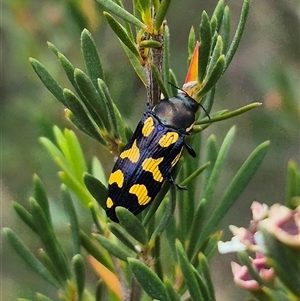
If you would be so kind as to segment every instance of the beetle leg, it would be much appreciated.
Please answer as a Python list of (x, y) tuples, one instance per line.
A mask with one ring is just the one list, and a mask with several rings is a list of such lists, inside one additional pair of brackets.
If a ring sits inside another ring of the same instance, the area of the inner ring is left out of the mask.
[(175, 185), (177, 189), (182, 190), (187, 190), (187, 187), (183, 186), (178, 185), (180, 184), (175, 183), (175, 182), (170, 172), (168, 175), (168, 179), (171, 184)]
[(184, 146), (185, 146), (188, 152), (191, 156), (195, 158), (196, 157), (196, 153), (192, 147), (184, 142)]

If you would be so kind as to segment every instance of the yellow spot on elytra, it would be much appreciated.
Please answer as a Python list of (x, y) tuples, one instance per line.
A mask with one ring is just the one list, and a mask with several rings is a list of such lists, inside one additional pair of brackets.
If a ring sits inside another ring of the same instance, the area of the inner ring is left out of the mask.
[(148, 196), (148, 191), (145, 185), (141, 184), (135, 184), (130, 188), (129, 193), (134, 194), (137, 196), (139, 205), (144, 205), (148, 204), (151, 200), (151, 197)]
[(109, 185), (114, 184), (112, 183), (116, 183), (120, 189), (123, 186), (124, 178), (123, 172), (120, 170), (116, 170), (115, 172), (111, 173), (110, 177), (109, 178), (109, 182), (108, 180)]
[(142, 133), (144, 137), (148, 137), (150, 135), (154, 128), (154, 122), (152, 117), (149, 117), (144, 123), (142, 130)]
[(179, 134), (175, 132), (168, 132), (160, 138), (159, 142), (158, 142), (161, 147), (168, 147), (172, 144), (176, 143), (177, 142), (179, 138)]
[(163, 157), (157, 159), (149, 158), (145, 159), (142, 165), (144, 171), (147, 171), (152, 173), (153, 179), (159, 182), (161, 182), (163, 181), (163, 177), (159, 169), (158, 165), (163, 161)]
[(111, 208), (113, 206), (113, 202), (111, 198), (109, 196), (106, 201), (106, 204), (107, 208)]
[(181, 156), (182, 150), (184, 148), (181, 148), (180, 152), (178, 154), (173, 160), (171, 163), (172, 168), (174, 165), (175, 167), (175, 165), (179, 160)]
[(134, 141), (131, 148), (122, 152), (120, 155), (120, 158), (124, 159), (127, 158), (133, 163), (135, 163), (139, 160), (140, 154), (139, 150), (136, 144), (136, 140), (134, 140)]

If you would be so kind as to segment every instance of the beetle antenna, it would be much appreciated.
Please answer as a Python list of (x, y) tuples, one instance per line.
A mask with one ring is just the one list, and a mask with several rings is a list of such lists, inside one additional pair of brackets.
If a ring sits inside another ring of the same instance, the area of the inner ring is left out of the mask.
[[(169, 84), (175, 88), (176, 88), (184, 93), (189, 97), (192, 98), (185, 90), (179, 87), (178, 87), (174, 84), (170, 82), (167, 83)], [(198, 103), (201, 108), (202, 108), (209, 120), (211, 120), (210, 116), (204, 106), (200, 103)]]

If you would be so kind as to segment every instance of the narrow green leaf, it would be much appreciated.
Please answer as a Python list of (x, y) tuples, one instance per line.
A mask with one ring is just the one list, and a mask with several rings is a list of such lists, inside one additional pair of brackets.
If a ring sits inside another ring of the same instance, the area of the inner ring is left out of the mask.
[[(52, 301), (54, 300), (40, 293), (36, 293), (36, 300), (39, 301)], [(21, 301), (19, 298), (18, 301)]]
[(130, 258), (129, 257), (128, 262), (133, 273), (137, 281), (147, 294), (153, 299), (159, 300), (162, 301), (166, 301), (171, 300), (168, 298), (168, 294), (166, 288), (164, 284), (160, 279), (150, 268), (140, 261), (134, 258)]
[(37, 229), (39, 236), (43, 243), (46, 252), (49, 257), (53, 263), (53, 265), (60, 274), (65, 281), (69, 278), (69, 272), (68, 265), (66, 261), (66, 256), (56, 238), (52, 228), (49, 225), (44, 213), (39, 205), (35, 199), (30, 198), (29, 202), (36, 229)]
[(95, 296), (95, 300), (101, 300), (102, 296), (103, 296), (103, 292), (107, 292), (106, 291), (107, 288), (105, 283), (101, 280), (100, 280), (96, 283)]
[(223, 52), (226, 53), (227, 53), (229, 44), (230, 34), (230, 11), (228, 6), (226, 6), (224, 10), (223, 20), (222, 25), (220, 32), (221, 38), (222, 36), (223, 46)]
[(63, 154), (63, 155), (67, 162), (60, 162), (63, 164), (59, 164), (65, 172), (71, 173), (74, 179), (80, 183), (82, 180), (82, 175), (86, 168), (85, 162), (80, 145), (74, 133), (66, 128), (63, 133), (57, 126), (54, 126), (53, 130), (56, 141)]
[(205, 159), (203, 159), (207, 162), (210, 162), (210, 165), (204, 170), (202, 178), (200, 199), (202, 199), (204, 196), (205, 191), (216, 161), (218, 154), (216, 139), (215, 135), (211, 135), (207, 140), (205, 146)]
[(205, 281), (206, 287), (208, 291), (209, 292), (207, 301), (216, 301), (214, 289), (214, 286), (212, 280), (207, 258), (201, 253), (199, 253), (198, 257), (199, 265), (199, 269), (201, 276), (202, 274)]
[(215, 189), (216, 184), (219, 176), (222, 165), (223, 165), (228, 152), (231, 145), (236, 132), (235, 127), (232, 127), (227, 134), (222, 144), (218, 155), (209, 179), (205, 188), (205, 192), (203, 196), (203, 198), (204, 198), (209, 202), (211, 201), (213, 192)]
[(243, 34), (248, 14), (250, 7), (250, 0), (244, 0), (240, 18), (232, 43), (231, 43), (228, 51), (226, 54), (226, 60), (223, 73), (224, 72), (225, 72), (228, 67), (229, 66), (238, 47)]
[[(47, 149), (54, 159), (56, 163), (64, 172), (59, 172), (59, 176), (63, 183), (65, 183), (79, 198), (83, 204), (88, 205), (88, 203), (92, 201), (92, 197), (84, 186), (82, 179), (76, 179), (73, 172), (71, 167), (64, 156), (60, 151), (52, 142), (45, 138), (41, 138), (42, 143), (45, 145)], [(69, 151), (66, 146), (66, 142), (64, 137), (58, 128), (54, 128), (57, 141), (60, 142), (60, 146), (64, 147), (64, 153), (68, 153)]]
[(158, 41), (152, 40), (144, 40), (140, 42), (139, 45), (140, 47), (149, 48), (160, 48), (164, 45)]
[[(203, 230), (200, 235), (199, 241), (200, 245), (206, 237), (212, 233), (227, 212), (232, 206), (237, 199), (245, 188), (249, 182), (261, 163), (267, 151), (270, 142), (266, 141), (258, 146), (249, 156), (235, 175), (224, 194), (223, 197), (211, 215), (206, 223), (206, 226)], [(219, 168), (219, 159), (218, 157), (214, 170), (216, 170)], [(222, 144), (225, 144), (225, 140), (226, 138), (226, 149), (229, 145), (227, 142), (227, 136)], [(231, 136), (228, 142), (232, 143), (231, 142), (232, 138)], [(223, 149), (223, 145), (220, 150), (219, 155), (221, 154), (221, 149)], [(213, 171), (212, 175), (210, 179), (212, 179), (214, 171)]]
[[(215, 86), (201, 99), (201, 103), (204, 107), (208, 113), (209, 115), (213, 106), (215, 94), (216, 86)], [(204, 111), (203, 109), (200, 114), (200, 121), (201, 119), (208, 120), (207, 115)], [(212, 118), (211, 114), (210, 117)]]
[(221, 55), (215, 65), (210, 75), (205, 81), (203, 88), (199, 91), (198, 96), (199, 97), (201, 98), (206, 94), (216, 85), (222, 74), (224, 69), (225, 61), (225, 56), (223, 55)]
[(115, 137), (120, 137), (120, 132), (124, 126), (124, 122), (122, 121), (123, 122), (119, 125), (118, 126), (118, 121), (116, 117), (116, 109), (115, 107), (112, 99), (107, 86), (103, 80), (102, 79), (98, 79), (98, 87), (101, 98), (105, 101), (109, 115), (110, 121), (112, 125), (113, 131)]
[(296, 205), (298, 204), (293, 204), (293, 198), (298, 197), (300, 196), (300, 172), (298, 171), (296, 162), (294, 160), (290, 160), (288, 163), (287, 173), (286, 192), (286, 204), (289, 208), (293, 209), (298, 206)]
[(190, 64), (191, 59), (194, 51), (196, 40), (195, 31), (193, 26), (192, 26), (189, 33), (188, 42), (188, 57), (187, 66), (191, 65)]
[(94, 119), (100, 129), (104, 126), (107, 132), (111, 132), (111, 124), (107, 112), (107, 107), (103, 101), (100, 97), (98, 92), (90, 79), (84, 72), (78, 69), (75, 69), (74, 77), (75, 75), (75, 80), (81, 92), (84, 96), (88, 102), (92, 109), (90, 112)]
[(81, 202), (84, 206), (88, 207), (89, 203), (93, 201), (93, 197), (92, 196), (83, 184), (82, 181), (80, 181), (74, 177), (73, 173), (66, 170), (64, 168), (58, 160), (57, 164), (65, 171), (60, 171), (58, 174), (61, 181), (71, 190), (75, 193)]
[(95, 0), (104, 8), (102, 9), (106, 10), (111, 13), (116, 15), (122, 19), (140, 28), (146, 29), (146, 25), (144, 24), (138, 19), (134, 16), (128, 12), (123, 8), (111, 0)]
[(69, 158), (65, 155), (67, 158), (69, 163), (72, 168), (75, 177), (80, 181), (82, 181), (82, 178), (83, 174), (87, 169), (86, 163), (83, 154), (80, 144), (74, 132), (70, 130), (66, 129), (64, 131), (64, 135), (67, 148), (69, 150), (70, 156)]
[(213, 234), (209, 236), (209, 238), (207, 242), (205, 242), (205, 246), (203, 250), (203, 253), (209, 261), (211, 257), (212, 257), (217, 249), (217, 245), (220, 240), (222, 236), (222, 231), (218, 231)]
[(252, 299), (248, 301), (255, 301), (259, 300), (264, 301), (298, 301), (299, 298), (295, 297), (294, 295), (292, 296), (290, 292), (286, 293), (288, 292), (281, 291), (276, 287), (275, 289), (266, 287), (264, 287), (263, 290), (253, 291), (252, 294), (256, 299)]
[(144, 226), (148, 225), (149, 222), (157, 210), (159, 206), (164, 198), (170, 187), (170, 183), (167, 182), (167, 181), (163, 184), (162, 188), (149, 207), (144, 217), (143, 222), (142, 222)]
[[(113, 107), (117, 125), (118, 130), (117, 131), (119, 134), (119, 136), (118, 136), (121, 142), (119, 143), (123, 143), (125, 145), (127, 141), (131, 138), (133, 133), (129, 127), (128, 127), (124, 121), (123, 117), (120, 112), (116, 105), (113, 102)], [(129, 129), (129, 137), (127, 137), (127, 133)]]
[[(156, 259), (154, 262), (154, 270), (157, 275), (160, 279), (163, 279), (164, 275), (162, 268), (161, 251), (161, 236), (159, 235), (157, 235), (154, 240), (153, 248), (152, 250), (153, 258), (157, 258)], [(151, 246), (151, 243), (150, 244)]]
[(213, 16), (215, 16), (217, 20), (217, 26), (215, 30), (218, 31), (219, 31), (220, 28), (222, 23), (224, 11), (225, 3), (224, 5), (224, 0), (219, 0), (217, 4), (213, 13)]
[(105, 173), (104, 168), (102, 164), (97, 157), (94, 156), (92, 159), (91, 166), (91, 172), (93, 176), (97, 178), (105, 185), (107, 185), (107, 178)]
[[(201, 166), (197, 171), (199, 160), (197, 160), (188, 154), (186, 149), (181, 160), (184, 162), (182, 171), (181, 169), (180, 180), (185, 179), (179, 185), (183, 187), (187, 186), (187, 190), (183, 191), (178, 191), (178, 196), (179, 200), (178, 204), (179, 222), (181, 225), (181, 231), (184, 237), (186, 237), (181, 240), (183, 243), (183, 239), (187, 239), (185, 233), (189, 232), (191, 223), (195, 212), (195, 195), (198, 190), (198, 184), (196, 178), (203, 168)], [(186, 138), (186, 143), (189, 144), (192, 142), (194, 150), (200, 150), (196, 152), (198, 157), (201, 147), (201, 143), (202, 138), (199, 134), (198, 136), (190, 137)]]
[(93, 83), (95, 88), (97, 88), (98, 84), (97, 83), (98, 78), (105, 80), (102, 66), (96, 46), (91, 34), (87, 29), (82, 30), (81, 39), (81, 49), (84, 59), (86, 67), (88, 71), (88, 73)]
[(97, 242), (95, 238), (91, 238), (86, 235), (83, 231), (80, 231), (80, 237), (81, 243), (85, 250), (98, 261), (111, 271), (114, 271), (113, 264), (110, 257), (108, 253), (105, 249), (100, 249)]
[(116, 214), (118, 218), (120, 223), (126, 230), (129, 234), (139, 242), (144, 245), (148, 242), (148, 238), (147, 233), (145, 228), (138, 218), (130, 212), (130, 211), (123, 207), (116, 207)]
[(211, 49), (212, 52), (213, 50), (213, 48), (214, 50), (219, 36), (219, 33), (215, 31), (213, 35), (212, 33)]
[(151, 0), (151, 2), (154, 7), (155, 11), (158, 11), (160, 3), (160, 0)]
[[(89, 205), (89, 208), (91, 212), (94, 223), (97, 229), (100, 234), (104, 234), (104, 231), (101, 223), (100, 216), (99, 207), (96, 203), (92, 203), (92, 201)], [(102, 217), (105, 215), (101, 216)]]
[(76, 117), (70, 109), (66, 109), (65, 112), (65, 116), (68, 121), (76, 128), (88, 136), (89, 136), (99, 142), (93, 135), (89, 132), (88, 131), (83, 125), (80, 120)]
[(104, 16), (105, 16), (110, 26), (115, 33), (125, 46), (140, 60), (141, 60), (141, 58), (136, 46), (132, 40), (131, 40), (123, 26), (114, 18), (108, 13), (106, 12), (104, 12)]
[(49, 42), (47, 43), (50, 50), (56, 55), (60, 62), (60, 63), (64, 70), (69, 80), (76, 90), (78, 92), (79, 90), (76, 83), (75, 82), (74, 75), (74, 71), (75, 69), (70, 61), (60, 52), (59, 51), (52, 43)]
[(157, 31), (159, 31), (161, 27), (167, 13), (168, 8), (171, 2), (171, 0), (162, 0), (159, 7), (157, 13), (156, 11), (156, 15), (154, 25), (154, 29)]
[(18, 215), (23, 221), (26, 225), (28, 225), (36, 234), (37, 232), (37, 231), (35, 227), (34, 221), (32, 216), (23, 206), (16, 202), (13, 202), (12, 204), (14, 209)]
[(221, 36), (218, 35), (217, 37), (216, 44), (213, 49), (213, 51), (211, 57), (209, 61), (209, 64), (207, 68), (207, 72), (203, 82), (204, 82), (203, 84), (204, 86), (207, 81), (207, 80), (210, 76), (212, 72), (212, 71), (215, 67), (217, 62), (222, 54), (223, 49), (223, 45)]
[(217, 17), (213, 15), (210, 22), (211, 28), (211, 32), (213, 37), (217, 32), (216, 30), (217, 26)]
[[(126, 21), (124, 21), (125, 25), (124, 23), (127, 33), (131, 40), (135, 40), (135, 38), (133, 34), (132, 27), (130, 23)], [(133, 14), (136, 18), (140, 20), (140, 17), (137, 17), (136, 13), (135, 15), (136, 10), (135, 7), (135, 3), (132, 3), (133, 9), (134, 14), (133, 12)], [(122, 0), (116, 0), (116, 2), (118, 5), (124, 9), (124, 6)], [(138, 31), (137, 29), (136, 31)]]
[(204, 224), (205, 218), (205, 208), (207, 207), (207, 203), (205, 199), (202, 199), (197, 206), (195, 213), (192, 220), (190, 229), (189, 230), (189, 235), (187, 253), (188, 257), (191, 258), (194, 252), (196, 245), (197, 242), (199, 238), (199, 234), (201, 231)]
[(107, 188), (99, 179), (88, 173), (84, 173), (84, 182), (87, 188), (92, 195), (104, 210), (106, 207)]
[(140, 60), (128, 49), (128, 47), (123, 44), (121, 44), (121, 45), (127, 56), (131, 64), (137, 75), (138, 75), (145, 87), (147, 86), (147, 77), (144, 69), (141, 64)]
[(50, 212), (48, 199), (42, 183), (38, 176), (35, 174), (33, 178), (34, 188), (34, 198), (35, 198), (42, 209), (46, 217), (49, 224), (52, 225), (51, 217)]
[(130, 252), (122, 246), (118, 244), (114, 243), (108, 239), (103, 236), (99, 234), (94, 234), (94, 236), (99, 243), (112, 255), (126, 262), (128, 258), (132, 256), (131, 252)]
[[(101, 138), (98, 132), (93, 128), (97, 125), (94, 125), (89, 116), (86, 115), (88, 111), (93, 118), (93, 119), (102, 124), (98, 119), (98, 116), (91, 106), (88, 101), (79, 88), (76, 82), (74, 77), (75, 69), (69, 60), (62, 54), (58, 50), (52, 43), (48, 43), (49, 48), (56, 54), (69, 80), (75, 89), (77, 93), (82, 101), (81, 101), (68, 89), (64, 89), (65, 104), (73, 113), (76, 117), (77, 120), (74, 120), (73, 116), (67, 116), (67, 118), (71, 118), (74, 125), (87, 134), (101, 143), (104, 144), (106, 143)], [(84, 49), (81, 51), (84, 51), (85, 60), (88, 62), (89, 66), (87, 67), (92, 79), (93, 84), (96, 85), (97, 83), (97, 76), (104, 76), (101, 65), (98, 55), (97, 50), (91, 37), (88, 37), (88, 34), (84, 34), (84, 42), (82, 41)]]
[[(39, 301), (53, 301), (53, 299), (51, 299), (48, 297), (40, 293), (36, 293), (36, 299)], [(21, 301), (19, 298), (18, 301)]]
[(115, 115), (115, 110), (114, 112), (113, 104), (107, 100), (109, 99), (106, 98), (106, 94), (103, 89), (103, 85), (101, 83), (101, 79), (99, 79), (98, 82), (98, 93), (100, 98), (104, 105), (106, 109), (107, 119), (109, 123), (109, 127), (111, 130), (110, 134), (111, 140), (117, 140), (114, 138), (119, 137), (119, 136), (117, 123)]
[(86, 271), (84, 262), (83, 258), (79, 253), (72, 258), (72, 262), (75, 276), (77, 291), (78, 295), (78, 299), (79, 301), (82, 300), (84, 290), (85, 286)]
[(199, 50), (200, 58), (198, 61), (198, 83), (202, 83), (205, 77), (206, 72), (209, 59), (211, 50), (211, 38), (212, 40), (211, 28), (208, 15), (207, 15), (206, 11), (203, 11), (202, 14), (200, 26), (200, 45)]
[(209, 296), (208, 287), (207, 289), (206, 284), (203, 279), (198, 272), (194, 266), (191, 266), (194, 272), (194, 274), (196, 278), (198, 286), (203, 297), (203, 299), (204, 301), (208, 301), (209, 300)]
[(248, 111), (261, 106), (262, 104), (263, 103), (255, 102), (237, 109), (230, 112), (225, 111), (215, 117), (212, 117), (211, 120), (205, 119), (198, 121), (197, 124), (206, 124), (207, 122), (212, 123), (219, 121), (220, 121), (234, 117), (244, 113)]
[(169, 97), (169, 93), (167, 88), (165, 87), (164, 82), (159, 71), (155, 65), (151, 64), (151, 69), (155, 78), (157, 81), (162, 93), (163, 94), (165, 98), (167, 98)]
[(186, 185), (193, 180), (207, 168), (210, 164), (210, 162), (207, 162), (201, 166), (195, 170), (195, 171), (179, 184), (180, 186), (184, 186)]
[[(104, 126), (103, 122), (101, 118), (101, 112), (97, 112), (98, 107), (94, 108), (96, 107), (92, 106), (96, 103), (98, 105), (97, 101), (100, 101), (100, 98), (95, 87), (93, 85), (92, 81), (88, 77), (88, 76), (78, 69), (74, 69), (74, 77), (76, 90), (80, 98), (78, 101), (77, 96), (75, 100), (76, 102), (75, 107), (79, 111), (74, 110), (74, 105), (72, 106), (68, 103), (70, 109), (77, 113), (76, 117), (81, 121), (83, 125), (87, 124), (88, 125), (87, 129), (90, 129), (89, 122), (87, 122), (87, 116), (90, 120), (90, 121), (98, 132), (98, 136), (100, 136), (99, 133), (103, 136), (107, 133), (103, 130)], [(82, 90), (81, 90), (76, 79), (75, 75), (78, 70), (83, 73), (83, 83), (82, 81), (83, 89), (87, 88), (85, 91), (85, 95)], [(66, 91), (68, 91), (68, 96), (73, 96), (69, 100), (74, 102), (75, 95), (69, 89), (64, 89), (64, 95), (66, 99)], [(92, 89), (91, 93), (89, 93), (88, 87)], [(91, 94), (94, 98), (90, 99)], [(86, 79), (87, 83), (84, 82)]]
[(141, 13), (142, 14), (150, 10), (151, 8), (151, 1), (145, 0), (138, 0), (136, 1), (135, 1), (137, 6)]
[(11, 229), (7, 228), (3, 228), (3, 232), (6, 237), (16, 253), (37, 273), (45, 280), (57, 288), (60, 288), (60, 284), (51, 275), (47, 270), (42, 264), (31, 252)]
[(203, 297), (199, 288), (192, 266), (189, 261), (188, 257), (182, 245), (178, 239), (177, 239), (175, 244), (176, 246), (177, 256), (178, 260), (184, 279), (185, 282), (190, 294), (191, 300), (196, 301), (204, 301)]
[[(175, 243), (176, 237), (178, 232), (177, 232), (175, 219), (172, 219), (165, 231), (165, 235), (167, 240), (171, 255), (170, 256), (170, 260), (172, 257), (172, 260), (176, 260), (177, 256), (176, 254)], [(171, 272), (172, 271), (174, 275), (175, 273), (175, 264), (174, 266), (173, 264)]]
[(170, 95), (177, 95), (178, 93), (178, 89), (174, 87), (178, 87), (178, 82), (176, 78), (176, 76), (172, 69), (169, 69), (169, 74), (168, 79), (169, 77), (169, 82), (170, 82), (175, 86), (172, 86), (171, 84), (171, 90), (170, 88), (171, 92)]
[(47, 150), (48, 152), (55, 161), (58, 160), (62, 162), (65, 166), (68, 166), (68, 164), (66, 160), (61, 151), (57, 148), (55, 144), (53, 143), (48, 139), (44, 137), (41, 137), (39, 140)]
[(84, 107), (81, 102), (73, 92), (67, 89), (64, 89), (64, 95), (66, 102), (67, 107), (70, 109), (80, 124), (83, 128), (83, 130), (86, 134), (95, 139), (99, 142), (104, 145), (106, 145), (105, 141), (102, 137), (97, 130), (97, 125), (93, 123), (93, 122), (88, 115)]
[(172, 217), (173, 217), (176, 206), (176, 192), (175, 190), (176, 188), (173, 184), (170, 189), (170, 197), (168, 202), (167, 207), (162, 218), (161, 219), (157, 227), (152, 235), (153, 238), (158, 235), (161, 235), (170, 222)]
[(66, 106), (64, 97), (63, 96), (63, 90), (62, 88), (55, 80), (46, 69), (38, 60), (31, 58), (28, 60), (34, 69), (34, 70), (46, 87), (62, 104)]
[(59, 51), (57, 47), (55, 45), (48, 41), (47, 44), (48, 48), (57, 56), (58, 56)]
[[(130, 140), (133, 135), (133, 132), (130, 127), (126, 125), (125, 128), (126, 142)], [(125, 146), (125, 144), (121, 145), (121, 149), (119, 146), (119, 152), (121, 152)]]
[(67, 212), (69, 216), (71, 228), (73, 244), (73, 255), (80, 254), (80, 246), (81, 244), (79, 234), (79, 227), (78, 220), (74, 206), (70, 195), (66, 187), (67, 186), (62, 185), (61, 187), (62, 199)]
[(43, 248), (39, 248), (38, 253), (38, 257), (41, 262), (51, 275), (59, 282), (61, 287), (62, 287), (65, 285), (65, 281), (63, 278), (54, 266), (51, 260)]
[(163, 57), (162, 68), (162, 72), (164, 83), (167, 87), (168, 92), (167, 94), (163, 93), (166, 98), (167, 96), (168, 95), (172, 95), (170, 94), (172, 87), (172, 86), (168, 84), (170, 81), (170, 71), (169, 73), (170, 67), (170, 37), (169, 28), (166, 24), (164, 27), (164, 38)]
[(67, 145), (65, 136), (63, 132), (59, 127), (54, 125), (53, 128), (53, 136), (54, 134), (56, 144), (61, 151), (65, 159), (67, 164), (70, 168), (72, 171), (72, 167), (69, 163), (69, 161), (71, 161), (70, 155), (70, 151)]
[(174, 301), (180, 301), (180, 297), (179, 296), (175, 291), (172, 283), (169, 279), (165, 277), (164, 282), (169, 298), (169, 300)]
[(115, 224), (116, 223), (108, 223), (107, 225), (109, 230), (125, 245), (130, 249), (135, 252), (138, 253), (138, 252), (134, 244), (130, 238), (127, 233), (124, 232), (120, 226)]

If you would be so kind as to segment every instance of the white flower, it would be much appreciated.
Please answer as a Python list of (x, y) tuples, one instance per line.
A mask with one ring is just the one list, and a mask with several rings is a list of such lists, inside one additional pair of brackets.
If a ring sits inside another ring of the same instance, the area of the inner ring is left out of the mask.
[(226, 242), (220, 241), (218, 243), (218, 251), (222, 254), (233, 252), (245, 251), (247, 248), (235, 235), (231, 240)]

